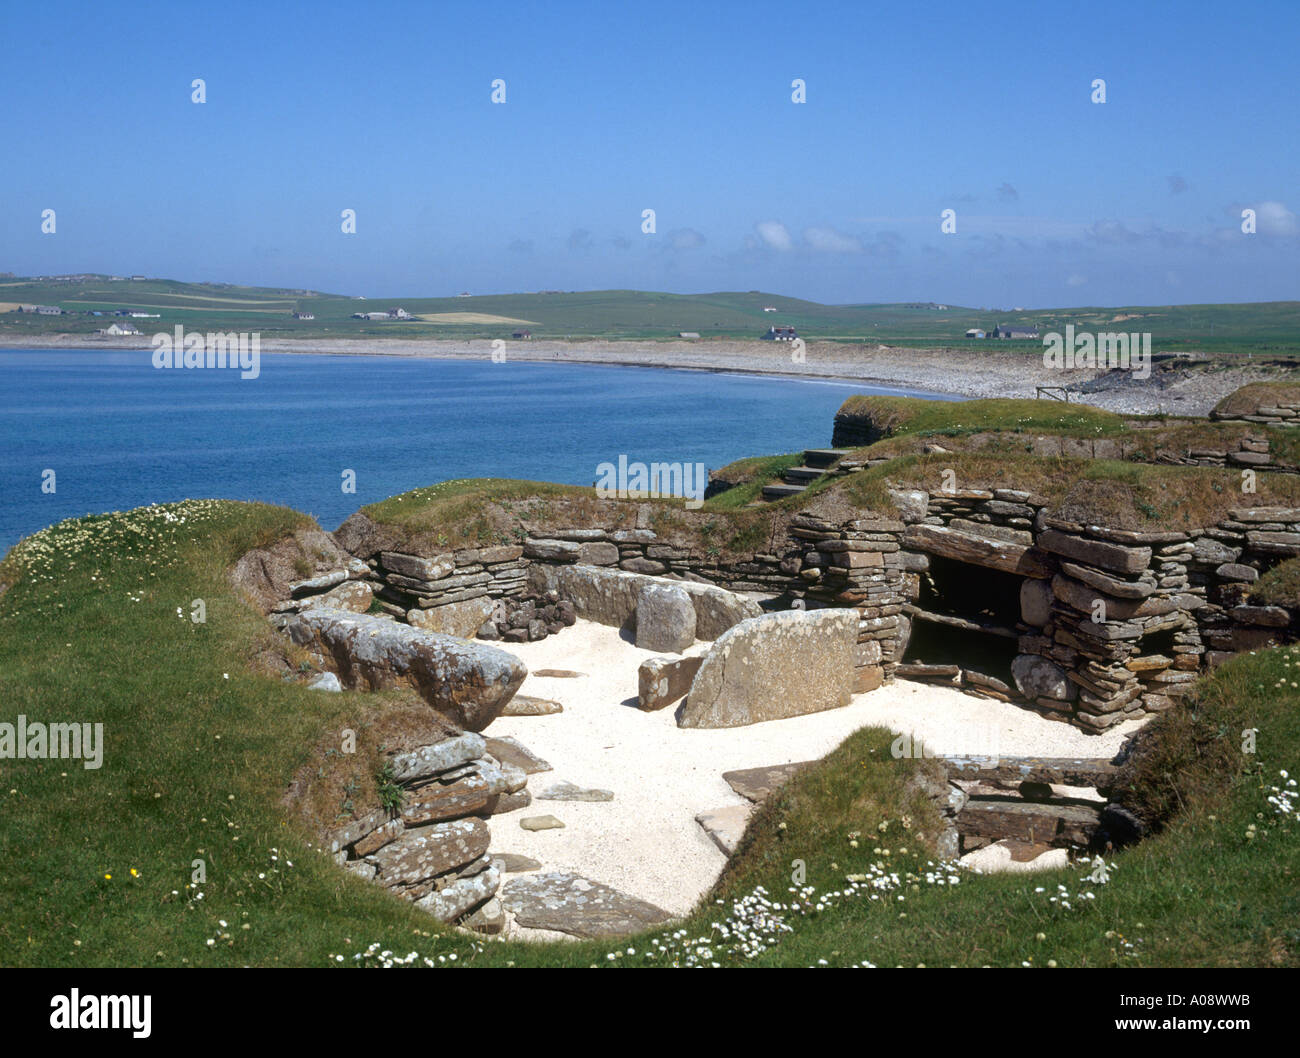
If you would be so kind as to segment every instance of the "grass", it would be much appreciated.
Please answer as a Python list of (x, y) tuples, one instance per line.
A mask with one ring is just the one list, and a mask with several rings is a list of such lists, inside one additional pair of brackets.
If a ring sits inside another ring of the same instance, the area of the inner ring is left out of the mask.
[[(1214, 355), (1280, 358), (1300, 356), (1300, 302), (1207, 305), (1062, 308), (1008, 312), (920, 303), (829, 305), (757, 291), (690, 294), (627, 290), (484, 294), (471, 297), (365, 298), (288, 288), (267, 288), (158, 279), (122, 280), (90, 275), (64, 280), (0, 277), (0, 302), (52, 304), (83, 315), (49, 317), (0, 312), (0, 333), (19, 336), (64, 333), (92, 334), (109, 320), (83, 314), (128, 309), (159, 313), (159, 319), (136, 321), (142, 331), (169, 330), (178, 323), (197, 330), (258, 330), (266, 337), (337, 338), (509, 338), (520, 325), (509, 320), (527, 320), (536, 339), (617, 338), (672, 340), (683, 330), (711, 338), (756, 339), (772, 325), (793, 326), (806, 338), (840, 342), (945, 348), (977, 354), (991, 343), (963, 338), (967, 328), (991, 329), (997, 323), (1037, 325), (1042, 332), (1063, 331), (1067, 324), (1097, 333), (1125, 328), (1151, 332), (1154, 351), (1197, 349)], [(386, 310), (400, 306), (415, 316), (443, 317), (442, 322), (369, 322), (350, 319), (353, 312)], [(1041, 356), (1040, 342), (996, 342), (997, 347)], [(294, 309), (312, 312), (314, 321), (292, 320)], [(505, 318), (499, 322), (469, 322), (481, 316)], [(448, 316), (468, 317), (464, 323), (445, 322)]]
[[(381, 695), (321, 694), (249, 670), (270, 636), (265, 621), (234, 597), (223, 572), (243, 549), (270, 544), (307, 523), (303, 515), (266, 506), (203, 500), (63, 523), (19, 543), (0, 568), (0, 718), (104, 723), (104, 767), (87, 771), (76, 761), (5, 760), (0, 766), (0, 858), (7, 914), (0, 918), (0, 964), (15, 966), (226, 966), (396, 962), (437, 965), (581, 966), (630, 964), (879, 965), (1296, 965), (1300, 948), (1300, 833), (1266, 799), (1300, 765), (1300, 647), (1281, 648), (1235, 658), (1204, 684), (1191, 712), (1165, 715), (1130, 784), (1146, 801), (1178, 808), (1162, 833), (1114, 857), (1108, 883), (1087, 882), (1078, 868), (1045, 875), (977, 877), (928, 862), (937, 818), (908, 782), (934, 762), (892, 758), (889, 731), (865, 728), (794, 780), (756, 814), (737, 854), (700, 910), (672, 928), (610, 943), (539, 945), (478, 941), (447, 931), (410, 906), (339, 870), (315, 848), (312, 830), (283, 800), (291, 780), (320, 765), (344, 727), (358, 731), (358, 758), (338, 772), (320, 811), (333, 810), (335, 796), (384, 797), (388, 784), (373, 763), (380, 718), (405, 706)], [(207, 623), (189, 620), (190, 602), (206, 599)], [(1257, 753), (1239, 750), (1247, 729), (1255, 731)]]

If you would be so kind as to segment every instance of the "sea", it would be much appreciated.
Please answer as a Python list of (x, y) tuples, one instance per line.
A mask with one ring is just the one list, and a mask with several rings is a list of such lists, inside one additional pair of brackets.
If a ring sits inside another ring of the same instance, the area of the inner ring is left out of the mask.
[[(362, 505), (445, 480), (473, 477), (515, 478), (591, 486), (602, 463), (677, 462), (715, 469), (742, 457), (830, 446), (834, 412), (852, 393), (886, 393), (954, 400), (922, 391), (874, 388), (859, 383), (642, 367), (294, 354), (263, 354), (257, 378), (243, 378), (233, 369), (156, 369), (149, 351), (18, 350), (0, 352), (0, 555), (24, 536), (66, 518), (191, 498), (221, 498), (274, 503), (310, 513), (329, 531)], [(350, 470), (355, 492), (344, 491)]]

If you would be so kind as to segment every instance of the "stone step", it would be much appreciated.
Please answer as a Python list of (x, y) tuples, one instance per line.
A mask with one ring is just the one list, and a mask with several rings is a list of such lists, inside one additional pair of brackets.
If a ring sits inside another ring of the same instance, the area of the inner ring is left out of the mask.
[(1099, 825), (1100, 809), (1080, 805), (1065, 805), (1010, 801), (989, 801), (972, 799), (956, 814), (955, 823), (962, 838), (982, 839), (989, 842), (1007, 839), (1049, 845), (1060, 848), (1074, 846), (1087, 847)]
[(824, 469), (832, 465), (849, 453), (850, 449), (811, 449), (804, 452), (805, 462), (808, 467)]
[(807, 486), (791, 484), (774, 484), (764, 486), (762, 492), (764, 499), (770, 500), (783, 498), (788, 496), (796, 495), (804, 491)]
[(1029, 782), (1082, 787), (1094, 787), (1105, 794), (1113, 783), (1117, 768), (1106, 758), (1003, 757), (997, 758), (962, 757), (948, 757), (943, 760), (952, 779), (991, 780), (1015, 783)]
[(807, 466), (798, 466), (786, 470), (783, 475), (787, 483), (795, 484), (812, 482), (826, 475), (825, 469)]

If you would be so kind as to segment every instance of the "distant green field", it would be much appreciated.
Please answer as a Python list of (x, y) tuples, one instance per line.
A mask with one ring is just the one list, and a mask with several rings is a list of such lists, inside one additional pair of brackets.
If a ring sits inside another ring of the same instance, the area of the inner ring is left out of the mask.
[[(265, 337), (387, 337), (510, 338), (515, 330), (530, 330), (536, 339), (595, 338), (672, 339), (683, 331), (699, 333), (703, 338), (759, 338), (771, 325), (792, 326), (806, 339), (979, 349), (989, 342), (963, 338), (967, 328), (991, 329), (999, 323), (1037, 325), (1043, 334), (1072, 324), (1080, 331), (1150, 331), (1154, 349), (1269, 356), (1300, 356), (1300, 301), (1214, 305), (1100, 307), (1001, 312), (946, 305), (942, 308), (916, 304), (829, 305), (755, 291), (689, 295), (623, 290), (427, 298), (358, 298), (312, 291), (156, 280), (113, 280), (106, 276), (74, 281), (0, 279), (0, 336), (94, 333), (110, 321), (87, 313), (129, 309), (160, 313), (158, 318), (133, 321), (143, 334), (173, 328), (258, 330)], [(386, 310), (397, 306), (418, 317), (452, 315), (455, 319), (370, 322), (350, 319), (353, 312)], [(54, 304), (75, 315), (41, 316), (2, 310), (18, 303)], [(1040, 342), (997, 342), (1001, 346), (1041, 350)], [(293, 320), (294, 309), (313, 313), (314, 321)]]

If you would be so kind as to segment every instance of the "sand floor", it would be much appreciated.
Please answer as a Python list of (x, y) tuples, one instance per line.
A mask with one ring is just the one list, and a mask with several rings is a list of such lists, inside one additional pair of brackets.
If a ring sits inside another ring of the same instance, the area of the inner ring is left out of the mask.
[[(678, 729), (672, 707), (648, 714), (636, 709), (637, 667), (651, 652), (638, 649), (611, 627), (583, 621), (539, 643), (506, 645), (530, 667), (519, 693), (561, 701), (565, 712), (547, 716), (499, 717), (484, 734), (513, 736), (555, 768), (529, 777), (530, 807), (491, 819), (493, 853), (518, 853), (539, 860), (545, 869), (569, 869), (679, 914), (686, 913), (712, 885), (726, 858), (695, 820), (697, 814), (724, 806), (748, 804), (721, 777), (725, 771), (819, 758), (862, 726), (881, 725), (922, 738), (926, 752), (1097, 757), (1112, 755), (1141, 721), (1131, 721), (1097, 737), (1005, 703), (974, 698), (951, 689), (901, 681), (854, 699), (846, 708), (726, 730)], [(539, 800), (536, 795), (561, 780), (614, 792), (614, 801), (591, 803)], [(520, 829), (519, 818), (551, 813), (566, 824), (564, 829), (530, 832)], [(547, 667), (585, 672), (581, 678), (539, 677), (532, 673)], [(529, 930), (514, 935), (558, 936)], [(691, 653), (708, 649), (698, 642)]]

